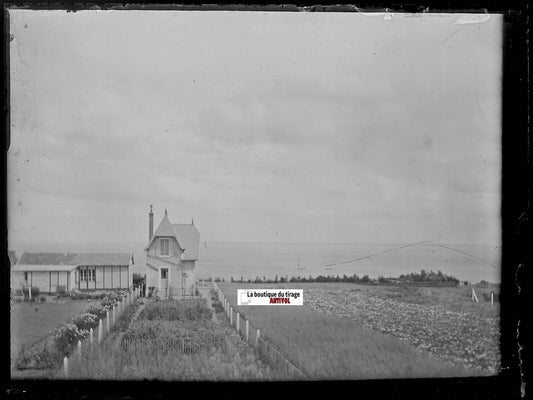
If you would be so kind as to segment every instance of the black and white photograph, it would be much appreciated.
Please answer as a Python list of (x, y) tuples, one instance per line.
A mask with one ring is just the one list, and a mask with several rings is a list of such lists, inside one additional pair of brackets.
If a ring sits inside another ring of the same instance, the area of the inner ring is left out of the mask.
[(197, 10), (67, 10), (14, 8), (9, 10), (10, 143), (7, 153), (7, 236), (10, 264), (11, 380), (186, 381), (316, 381), (491, 377), (501, 373), (500, 306), (502, 260), (502, 99), (503, 15), (496, 13), (304, 12)]

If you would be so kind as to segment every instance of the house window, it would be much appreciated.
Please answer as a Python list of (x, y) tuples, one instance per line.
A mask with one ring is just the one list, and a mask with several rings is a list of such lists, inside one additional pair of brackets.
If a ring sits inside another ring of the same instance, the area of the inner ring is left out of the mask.
[(161, 239), (161, 256), (169, 256), (169, 239)]
[(27, 281), (28, 279), (28, 272), (24, 272), (24, 280)]
[(95, 268), (88, 269), (86, 268), (84, 269), (80, 269), (80, 281), (83, 282), (95, 282), (96, 279)]

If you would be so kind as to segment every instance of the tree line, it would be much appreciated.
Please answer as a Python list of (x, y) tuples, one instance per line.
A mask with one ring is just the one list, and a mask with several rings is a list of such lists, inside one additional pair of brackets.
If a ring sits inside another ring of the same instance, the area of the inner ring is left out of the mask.
[[(231, 276), (229, 282), (252, 283), (298, 283), (331, 282), (362, 283), (374, 283), (378, 284), (391, 283), (410, 283), (414, 282), (419, 283), (423, 282), (436, 283), (444, 283), (452, 285), (458, 285), (460, 281), (453, 276), (444, 274), (439, 270), (438, 272), (421, 270), (420, 273), (415, 272), (407, 274), (403, 274), (398, 277), (386, 277), (380, 276), (376, 279), (370, 278), (367, 274), (361, 277), (356, 274), (350, 275), (319, 275), (315, 277), (309, 275), (308, 277), (294, 276), (290, 277), (286, 276), (280, 276), (276, 275), (274, 279), (265, 276), (245, 279), (241, 276), (238, 280)], [(216, 277), (214, 282), (225, 282), (225, 278), (220, 278)]]

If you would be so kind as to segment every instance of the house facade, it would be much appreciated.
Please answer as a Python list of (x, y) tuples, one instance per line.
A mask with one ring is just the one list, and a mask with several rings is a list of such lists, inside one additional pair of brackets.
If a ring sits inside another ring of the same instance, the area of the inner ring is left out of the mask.
[(164, 298), (191, 296), (195, 295), (195, 268), (199, 253), (200, 234), (193, 221), (189, 224), (171, 224), (166, 211), (157, 229), (153, 233), (153, 211), (151, 206), (149, 216), (149, 242), (145, 248), (146, 258), (146, 277), (148, 290), (153, 288), (159, 297)]
[(23, 253), (11, 272), (11, 289), (21, 289), (25, 287), (38, 287), (40, 292), (51, 293), (76, 290), (84, 291), (89, 290), (116, 290), (121, 289), (128, 290), (133, 287), (133, 278), (132, 267), (134, 263), (133, 255), (128, 253)]

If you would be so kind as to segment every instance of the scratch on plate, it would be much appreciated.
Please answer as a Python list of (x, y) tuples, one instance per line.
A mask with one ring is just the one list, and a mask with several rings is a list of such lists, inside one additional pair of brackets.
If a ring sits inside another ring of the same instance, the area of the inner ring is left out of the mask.
[(460, 28), (457, 29), (453, 32), (444, 40), (442, 44), (444, 45), (448, 40), (458, 32), (459, 32)]
[(465, 15), (461, 17), (456, 20), (455, 25), (469, 24), (473, 24), (482, 23), (487, 21), (490, 19), (490, 15), (484, 14), (473, 14), (469, 15)]

